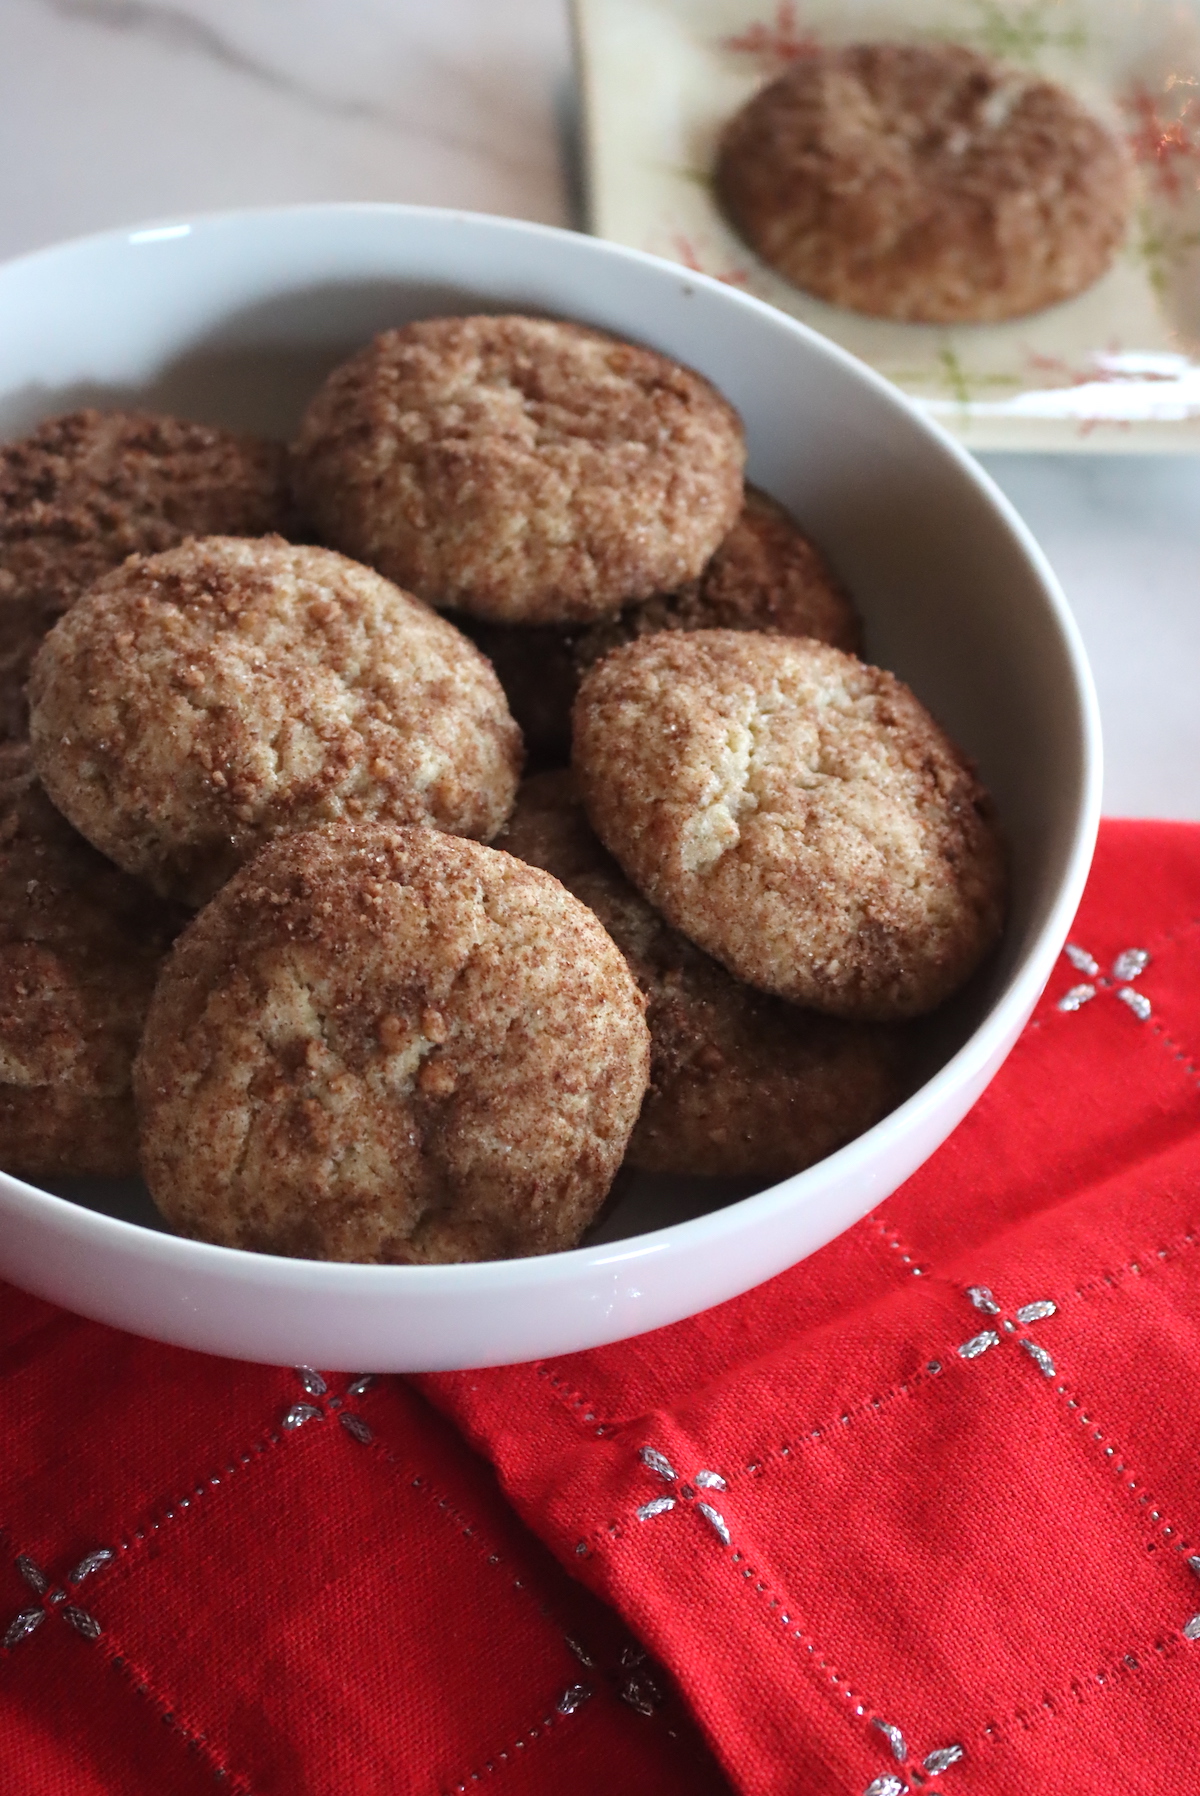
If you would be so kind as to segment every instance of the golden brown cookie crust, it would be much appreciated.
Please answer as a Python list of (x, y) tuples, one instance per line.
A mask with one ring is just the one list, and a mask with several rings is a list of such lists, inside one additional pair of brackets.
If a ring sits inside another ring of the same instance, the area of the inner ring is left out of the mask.
[(613, 652), (586, 676), (575, 705), (574, 762), (588, 816), (601, 839), (654, 907), (737, 976), (768, 992), (840, 1016), (882, 1019), (915, 1015), (933, 1008), (968, 977), (998, 937), (1002, 916), (1004, 867), (989, 800), (962, 756), (912, 694), (897, 678), (816, 641), (711, 631), (659, 634)]
[(384, 334), (332, 374), (307, 411), (294, 451), (297, 493), (323, 539), (377, 568), (433, 605), (509, 623), (586, 621), (696, 578), (734, 522), (740, 507), (744, 447), (740, 422), (730, 406), (703, 377), (661, 355), (573, 323), (517, 316), (428, 319)]
[(23, 687), (41, 637), (86, 588), (134, 553), (157, 554), (190, 536), (288, 533), (292, 516), (285, 446), (169, 416), (88, 409), (50, 418), (22, 439), (0, 446), (0, 728), (13, 735), (24, 733)]
[(33, 775), (27, 744), (0, 745), (0, 1167), (29, 1177), (83, 1174), (127, 1175), (136, 1171), (136, 1137), (131, 1125), (130, 1069), (159, 965), (183, 917), (94, 851), (53, 808)]
[(623, 953), (646, 999), (651, 1041), (650, 1085), (626, 1155), (628, 1167), (678, 1175), (783, 1178), (814, 1163), (878, 1121), (902, 1096), (906, 1031), (895, 1025), (855, 1023), (816, 1014), (744, 986), (671, 926), (636, 892), (589, 828), (569, 771), (539, 774), (525, 781), (499, 845), (551, 873), (594, 912)]
[(602, 656), (623, 643), (666, 629), (731, 628), (816, 638), (855, 653), (861, 645), (860, 624), (851, 600), (815, 544), (799, 529), (784, 508), (762, 491), (748, 486), (739, 518), (699, 577), (676, 592), (660, 594), (586, 627), (521, 627), (462, 620), (462, 626), (493, 663), (531, 754), (551, 764), (569, 759), (571, 708), (582, 674)]
[(222, 1244), (298, 1256), (391, 1263), (502, 1258), (570, 1248), (598, 1209), (620, 1162), (646, 1086), (649, 1046), (642, 1001), (623, 959), (594, 917), (551, 877), (495, 850), (430, 831), (340, 825), (278, 841), (240, 872), (184, 933), (158, 984), (135, 1074), (144, 1168), (154, 1200), (179, 1231)]
[(510, 809), (520, 771), (521, 741), (491, 667), (463, 636), (434, 612), (372, 571), (333, 552), (269, 539), (206, 538), (150, 558), (134, 558), (97, 585), (60, 621), (39, 652), (31, 681), (31, 741), (41, 777), (56, 804), (101, 851), (166, 894), (200, 904), (241, 864), (274, 836), (345, 817), (429, 824), (458, 834), (489, 838)]
[(717, 197), (736, 228), (754, 249), (793, 284), (834, 304), (896, 320), (950, 323), (996, 322), (1037, 311), (1081, 293), (1108, 269), (1126, 233), (1132, 198), (1130, 161), (1119, 138), (1063, 88), (959, 45), (866, 43), (828, 49), (796, 63), (756, 95), (727, 123), (715, 163)]

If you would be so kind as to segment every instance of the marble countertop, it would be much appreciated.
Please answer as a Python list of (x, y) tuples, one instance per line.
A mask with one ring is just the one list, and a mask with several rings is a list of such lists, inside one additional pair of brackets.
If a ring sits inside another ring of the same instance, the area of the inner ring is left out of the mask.
[[(0, 17), (0, 258), (96, 229), (222, 207), (335, 199), (408, 201), (464, 207), (568, 225), (580, 222), (569, 25), (562, 0), (236, 0), (3, 0)], [(1106, 742), (1105, 808), (1110, 814), (1200, 817), (1200, 458), (1083, 454), (989, 455), (985, 464), (1028, 521), (1058, 571), (1080, 623), (1099, 687)]]

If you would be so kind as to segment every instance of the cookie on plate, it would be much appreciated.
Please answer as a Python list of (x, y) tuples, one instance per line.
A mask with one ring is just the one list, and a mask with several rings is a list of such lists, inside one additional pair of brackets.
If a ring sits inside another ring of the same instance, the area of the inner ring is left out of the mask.
[(382, 577), (332, 551), (265, 539), (217, 537), (190, 541), (159, 556), (133, 558), (90, 590), (45, 639), (31, 676), (31, 741), (40, 776), (55, 803), (100, 850), (163, 894), (202, 904), (234, 870), (274, 836), (346, 817), (422, 824), (483, 839), (494, 835), (511, 807), (522, 759), (520, 736), (489, 663), (452, 625)]
[(305, 415), (293, 452), (298, 496), (323, 539), (376, 568), (437, 607), (509, 623), (584, 622), (696, 578), (734, 522), (741, 506), (744, 443), (735, 411), (702, 376), (661, 355), (574, 323), (519, 316), (433, 318), (385, 333), (331, 374)]
[(751, 248), (796, 286), (829, 302), (888, 319), (942, 323), (998, 322), (1037, 311), (1083, 292), (1109, 268), (1125, 236), (1132, 203), (1131, 166), (1122, 141), (1063, 87), (954, 44), (860, 43), (828, 49), (797, 62), (750, 100), (723, 130), (717, 155), (716, 190), (720, 204)]
[(500, 846), (552, 874), (595, 913), (624, 955), (645, 997), (651, 1040), (650, 1085), (625, 1158), (629, 1167), (661, 1173), (779, 1179), (801, 1170), (867, 1129), (898, 1102), (903, 1092), (907, 1032), (898, 1025), (849, 1022), (821, 1015), (754, 990), (736, 979), (671, 926), (635, 891), (588, 826), (569, 771), (539, 774), (524, 782)]
[(197, 534), (259, 535), (288, 529), (291, 512), (286, 451), (283, 445), (164, 415), (85, 410), (50, 418), (25, 437), (0, 447), (0, 730), (23, 735), (25, 716), (23, 690), (31, 660), (43, 635), (89, 586), (134, 553), (156, 553)]
[(784, 508), (760, 490), (748, 486), (740, 516), (698, 578), (673, 593), (661, 593), (586, 627), (521, 627), (462, 620), (462, 626), (493, 663), (531, 753), (550, 763), (569, 758), (571, 707), (583, 672), (612, 648), (663, 629), (733, 628), (817, 638), (853, 652), (860, 647), (860, 628), (853, 604), (816, 546), (800, 531)]
[(0, 1168), (25, 1177), (130, 1176), (138, 1169), (131, 1089), (131, 1067), (158, 967), (183, 917), (94, 851), (53, 808), (35, 779), (26, 743), (0, 744)]
[(182, 936), (158, 983), (135, 1073), (143, 1166), (154, 1201), (180, 1232), (226, 1245), (301, 1257), (396, 1263), (507, 1258), (572, 1247), (599, 1208), (620, 1162), (646, 1087), (649, 1047), (641, 997), (619, 952), (594, 917), (553, 878), (496, 850), (430, 830), (341, 824), (277, 841), (236, 875)]
[(586, 675), (575, 705), (574, 763), (591, 825), (641, 892), (667, 919), (741, 979), (784, 998), (844, 1017), (896, 1019), (931, 1010), (967, 978), (999, 936), (1003, 906), (1003, 862), (989, 801), (967, 762), (907, 687), (890, 674), (816, 641), (724, 631), (649, 636), (612, 653)]

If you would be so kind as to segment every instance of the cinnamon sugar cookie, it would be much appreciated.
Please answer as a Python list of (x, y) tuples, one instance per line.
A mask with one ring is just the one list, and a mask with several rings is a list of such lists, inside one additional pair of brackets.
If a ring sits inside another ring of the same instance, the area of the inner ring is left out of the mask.
[(31, 680), (31, 740), (40, 775), (55, 803), (98, 848), (164, 893), (199, 905), (263, 844), (280, 834), (344, 817), (427, 824), (459, 834), (489, 838), (506, 818), (519, 778), (522, 745), (492, 668), (448, 622), (377, 574), (331, 551), (260, 540), (215, 537), (188, 542), (159, 556), (132, 559), (97, 585), (60, 621), (39, 652)]
[(93, 850), (52, 807), (34, 777), (26, 743), (0, 744), (0, 1167), (31, 1179), (72, 1175), (129, 1176), (138, 1170), (130, 1080), (131, 1066), (160, 961), (183, 918)]
[(589, 820), (636, 886), (667, 919), (739, 977), (769, 992), (840, 1016), (881, 1019), (914, 1015), (933, 1008), (969, 976), (998, 936), (1002, 918), (1003, 864), (989, 801), (962, 756), (912, 694), (894, 676), (816, 641), (722, 631), (658, 634), (617, 650), (590, 671), (576, 700), (574, 759)]
[(950, 323), (993, 322), (1023, 316), (1076, 295), (1105, 273), (1125, 237), (1132, 201), (1130, 161), (1119, 138), (1062, 87), (953, 44), (862, 43), (825, 50), (799, 61), (751, 99), (723, 130), (716, 163), (717, 197), (736, 228), (760, 255), (795, 285), (834, 304), (896, 320)]
[(56, 620), (57, 612), (51, 613), (36, 602), (28, 604), (12, 598), (13, 587), (0, 569), (0, 741), (22, 741), (28, 736), (28, 706), (26, 688), (32, 662), (47, 632)]
[(135, 1073), (145, 1178), (164, 1215), (181, 1232), (226, 1245), (297, 1256), (389, 1263), (505, 1258), (570, 1248), (599, 1208), (620, 1162), (647, 1083), (648, 1041), (641, 998), (623, 959), (593, 916), (554, 879), (506, 854), (426, 829), (395, 830), (342, 824), (277, 841), (237, 874), (182, 936), (158, 983)]
[(91, 410), (48, 418), (26, 437), (0, 447), (0, 728), (13, 735), (24, 732), (23, 688), (34, 653), (46, 631), (89, 585), (134, 553), (156, 553), (197, 534), (258, 535), (288, 528), (291, 515), (286, 452), (283, 445), (168, 416)]
[(648, 1171), (692, 1175), (780, 1179), (803, 1169), (871, 1126), (902, 1096), (907, 1032), (896, 1025), (847, 1022), (805, 1010), (741, 984), (670, 925), (634, 890), (587, 824), (569, 771), (540, 774), (526, 781), (499, 844), (520, 858), (549, 871), (594, 912), (623, 953), (647, 1001), (651, 1046), (650, 1086), (626, 1154), (626, 1165)]
[(740, 422), (730, 406), (701, 376), (663, 356), (577, 324), (522, 316), (438, 317), (385, 333), (331, 375), (306, 412), (294, 451), (298, 495), (324, 539), (375, 567), (434, 605), (504, 622), (587, 621), (696, 578), (739, 514), (744, 450)]
[(571, 708), (581, 677), (592, 664), (620, 644), (666, 629), (732, 628), (817, 638), (853, 652), (860, 646), (859, 623), (851, 601), (816, 546), (798, 529), (784, 508), (760, 490), (747, 487), (741, 515), (699, 577), (674, 593), (660, 594), (585, 628), (519, 627), (462, 620), (462, 626), (493, 663), (531, 753), (551, 762), (569, 757)]

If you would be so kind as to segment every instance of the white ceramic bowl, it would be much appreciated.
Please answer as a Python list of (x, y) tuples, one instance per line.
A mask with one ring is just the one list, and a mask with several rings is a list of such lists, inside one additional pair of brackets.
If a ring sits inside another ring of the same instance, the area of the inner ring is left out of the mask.
[(1000, 957), (944, 1017), (931, 1075), (911, 1099), (865, 1135), (806, 1172), (739, 1201), (726, 1187), (642, 1180), (621, 1201), (598, 1242), (539, 1259), (427, 1268), (340, 1265), (261, 1256), (179, 1239), (156, 1228), (144, 1196), (101, 1186), (56, 1196), (0, 1174), (0, 1274), (80, 1313), (165, 1341), (247, 1359), (357, 1370), (449, 1369), (541, 1357), (601, 1344), (667, 1323), (736, 1295), (811, 1253), (880, 1202), (940, 1144), (979, 1095), (1013, 1044), (1058, 955), (1085, 880), (1099, 815), (1100, 757), (1095, 696), (1075, 628), (1046, 561), (1006, 501), (973, 462), (883, 380), (802, 325), (732, 288), (620, 247), (536, 225), (408, 207), (337, 205), (232, 214), (94, 237), (0, 267), (0, 436), (17, 435), (41, 417), (81, 405), (146, 405), (225, 424), (287, 434), (323, 372), (380, 328), (440, 312), (535, 310), (576, 318), (651, 345), (703, 371), (738, 406), (747, 427), (750, 477), (790, 507), (848, 580), (866, 621), (870, 657), (902, 675), (974, 757), (996, 798), (1011, 849), (1012, 911)]

